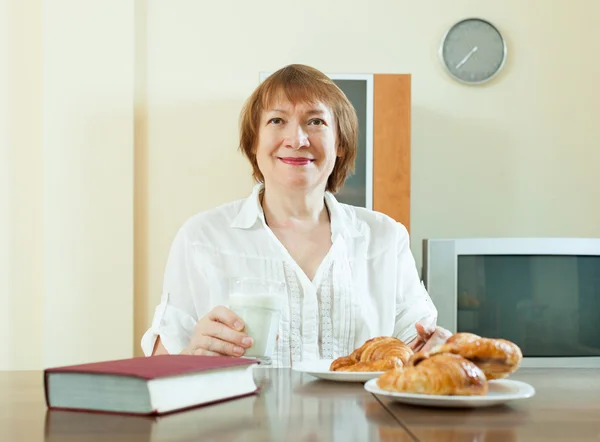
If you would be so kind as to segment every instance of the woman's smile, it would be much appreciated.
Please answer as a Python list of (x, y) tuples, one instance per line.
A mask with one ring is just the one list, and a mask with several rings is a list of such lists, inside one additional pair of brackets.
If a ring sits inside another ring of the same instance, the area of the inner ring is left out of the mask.
[(314, 159), (298, 157), (278, 157), (279, 160), (284, 163), (289, 165), (296, 166), (304, 166), (314, 162)]

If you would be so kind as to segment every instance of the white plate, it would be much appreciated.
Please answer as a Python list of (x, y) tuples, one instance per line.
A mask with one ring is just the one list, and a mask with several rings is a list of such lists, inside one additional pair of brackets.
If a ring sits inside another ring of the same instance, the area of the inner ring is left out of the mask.
[(365, 382), (378, 377), (384, 373), (383, 371), (379, 372), (352, 372), (330, 371), (329, 368), (333, 360), (326, 360), (304, 361), (294, 364), (292, 369), (295, 371), (302, 372), (324, 380), (328, 380), (342, 382)]
[(365, 383), (364, 388), (368, 391), (374, 394), (385, 397), (391, 400), (407, 404), (435, 407), (470, 408), (487, 407), (505, 403), (509, 401), (528, 398), (534, 396), (535, 390), (531, 385), (520, 381), (506, 379), (489, 381), (488, 384), (488, 393), (484, 396), (446, 396), (403, 393), (386, 391), (378, 387), (375, 378)]

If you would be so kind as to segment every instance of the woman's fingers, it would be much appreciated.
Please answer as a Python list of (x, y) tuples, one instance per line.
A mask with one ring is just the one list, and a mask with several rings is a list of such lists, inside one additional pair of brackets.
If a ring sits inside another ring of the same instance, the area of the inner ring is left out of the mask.
[(192, 355), (199, 356), (223, 356), (219, 353), (213, 352), (205, 349), (199, 348), (192, 352)]
[(424, 342), (418, 335), (414, 340), (410, 342), (409, 346), (413, 352), (416, 352), (420, 350), (424, 344)]
[(435, 332), (436, 329), (435, 326), (424, 321), (418, 321), (415, 326), (417, 332), (417, 336), (414, 340), (409, 343), (409, 347), (415, 352), (421, 350)]
[(418, 334), (421, 339), (425, 342), (427, 342), (431, 336), (435, 333), (436, 329), (435, 325), (427, 323), (425, 323), (422, 321), (418, 321), (415, 325)]
[(210, 311), (207, 316), (208, 320), (219, 322), (228, 326), (234, 330), (242, 331), (244, 327), (244, 324), (241, 318), (240, 318), (232, 311), (226, 307), (222, 306), (217, 306)]
[(431, 336), (427, 342), (423, 345), (422, 351), (426, 352), (430, 350), (439, 345), (444, 344), (447, 340), (452, 334), (452, 333), (445, 329), (441, 327), (437, 327), (435, 332)]
[(424, 344), (423, 342), (419, 340), (420, 341), (415, 341), (410, 347), (413, 352), (414, 353), (415, 353), (419, 352), (422, 348)]
[(242, 320), (233, 312), (229, 309), (223, 306), (217, 306), (197, 322), (194, 330), (193, 337), (186, 351), (189, 354), (214, 356), (215, 355), (242, 356), (247, 348), (251, 347), (254, 343), (252, 338), (243, 333), (244, 325)]
[(202, 334), (208, 336), (216, 338), (223, 341), (232, 343), (244, 348), (250, 348), (253, 344), (253, 339), (244, 333), (232, 329), (226, 325), (219, 322), (209, 321), (202, 330)]
[(194, 352), (196, 355), (198, 350), (207, 350), (207, 351), (222, 355), (235, 356), (241, 356), (245, 353), (245, 349), (233, 343), (224, 341), (210, 336), (202, 335), (198, 337), (196, 344), (196, 348)]
[(423, 321), (418, 321), (415, 325), (417, 333), (417, 338), (412, 341), (409, 345), (413, 352), (422, 351), (427, 352), (436, 346), (444, 343), (452, 335), (449, 331), (445, 329)]

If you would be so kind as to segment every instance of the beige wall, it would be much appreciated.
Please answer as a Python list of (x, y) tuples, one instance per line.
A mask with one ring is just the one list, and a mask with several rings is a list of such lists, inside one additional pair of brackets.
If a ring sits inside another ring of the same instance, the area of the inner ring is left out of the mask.
[(9, 231), (10, 227), (10, 197), (11, 193), (9, 187), (11, 182), (9, 164), (9, 154), (8, 117), (9, 113), (8, 96), (9, 87), (7, 67), (9, 58), (8, 41), (8, 27), (9, 19), (8, 0), (0, 0), (0, 66), (3, 66), (0, 70), (0, 335), (3, 339), (4, 345), (0, 346), (0, 361), (8, 360), (10, 353), (9, 343), (12, 342), (12, 322), (10, 322), (10, 299), (8, 295), (1, 295), (8, 293), (11, 284), (9, 279), (10, 269), (10, 251), (8, 245), (10, 237)]
[(1, 101), (6, 111), (0, 118), (4, 127), (1, 150), (5, 153), (2, 163), (3, 172), (0, 180), (3, 188), (0, 194), (6, 211), (0, 210), (0, 244), (7, 261), (0, 268), (0, 276), (4, 281), (1, 287), (3, 345), (0, 368), (39, 368), (43, 361), (43, 307), (42, 256), (43, 252), (42, 235), (42, 115), (41, 107), (42, 75), (41, 1), (32, 0), (24, 1), (4, 0), (2, 17), (7, 23), (1, 28), (6, 37), (5, 56), (0, 58), (0, 70), (6, 81)]
[(51, 365), (69, 361), (131, 356), (133, 304), (133, 172), (134, 0), (113, 0), (94, 3), (71, 0), (44, 2), (43, 19), (43, 60), (44, 258), (45, 301), (44, 306), (44, 362)]
[(1, 28), (9, 45), (0, 50), (0, 68), (3, 90), (8, 105), (0, 115), (1, 124), (6, 128), (1, 149), (2, 167), (2, 208), (8, 208), (0, 217), (1, 259), (0, 295), (2, 342), (0, 368), (29, 369), (132, 355), (133, 323), (133, 130), (134, 14), (133, 1), (113, 0), (94, 4), (72, 0), (46, 2), (31, 0), (3, 0), (3, 17), (9, 25)]
[[(1, 11), (9, 11), (9, 47), (0, 47), (0, 91), (12, 97), (0, 112), (0, 127), (8, 128), (8, 138), (1, 132), (0, 160), (9, 159), (9, 175), (0, 164), (0, 209), (9, 207), (9, 214), (0, 210), (0, 241), (10, 244), (0, 250), (0, 332), (9, 338), (8, 348), (0, 348), (0, 367), (27, 368), (129, 355), (147, 326), (159, 297), (166, 256), (176, 230), (192, 214), (248, 193), (252, 184), (247, 163), (236, 150), (238, 113), (245, 98), (257, 84), (259, 71), (271, 71), (293, 61), (310, 64), (329, 73), (409, 73), (413, 75), (412, 218), (413, 250), (420, 265), (422, 237), (496, 235), (600, 236), (600, 207), (598, 200), (600, 89), (596, 83), (600, 73), (600, 32), (593, 21), (600, 13), (599, 1), (507, 0), (503, 2), (382, 0), (374, 2), (339, 0), (302, 5), (297, 2), (231, 1), (216, 2), (139, 0), (108, 0), (92, 5), (80, 1), (0, 0)], [(436, 55), (442, 34), (455, 20), (477, 15), (496, 23), (509, 41), (509, 60), (503, 74), (485, 87), (464, 87), (447, 78)], [(134, 239), (135, 243), (135, 338), (132, 302)]]

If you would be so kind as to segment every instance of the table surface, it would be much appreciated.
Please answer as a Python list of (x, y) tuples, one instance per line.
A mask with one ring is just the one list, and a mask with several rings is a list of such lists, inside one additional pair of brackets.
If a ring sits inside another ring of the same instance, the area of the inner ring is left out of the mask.
[[(404, 430), (409, 432), (412, 440), (441, 442), (450, 441), (479, 441), (509, 442), (566, 441), (571, 442), (600, 441), (600, 369), (568, 369), (522, 368), (509, 378), (531, 384), (537, 390), (533, 397), (490, 408), (474, 409), (440, 409), (409, 406), (382, 400), (385, 405), (401, 424)], [(400, 432), (397, 441), (406, 436)]]
[(260, 368), (255, 371), (255, 376), (262, 389), (260, 394), (156, 418), (47, 410), (44, 400), (42, 371), (0, 372), (0, 427), (3, 433), (2, 440), (19, 441), (154, 441), (217, 441), (222, 442), (271, 441), (445, 441), (460, 442), (503, 441), (600, 441), (600, 369), (522, 369), (510, 378), (528, 382), (537, 389), (534, 397), (491, 408), (466, 410), (438, 409), (403, 405), (366, 393), (362, 384), (327, 382), (287, 369)]

